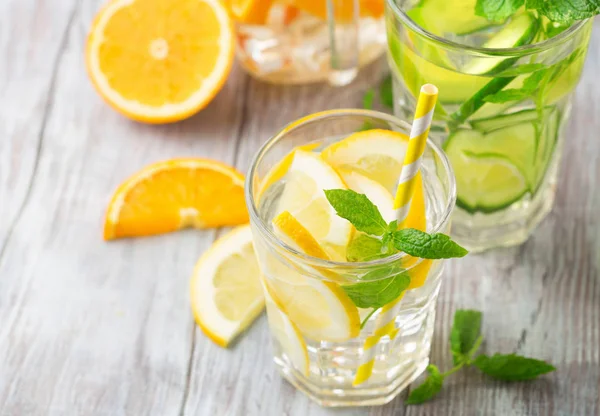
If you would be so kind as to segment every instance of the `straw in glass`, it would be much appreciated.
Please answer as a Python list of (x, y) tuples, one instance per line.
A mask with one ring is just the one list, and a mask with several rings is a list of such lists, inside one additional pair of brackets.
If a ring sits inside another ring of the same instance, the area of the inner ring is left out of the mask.
[[(425, 148), (438, 95), (438, 88), (431, 84), (425, 84), (421, 88), (417, 103), (414, 120), (412, 125), (408, 147), (398, 182), (394, 206), (399, 227), (403, 229), (403, 224), (407, 217), (415, 187), (416, 177), (420, 170), (422, 156)], [(399, 312), (401, 299), (404, 295), (403, 291), (398, 298), (383, 307), (378, 318), (374, 334), (366, 339), (363, 348), (364, 352), (354, 380), (352, 385), (358, 385), (368, 380), (371, 376), (375, 359), (375, 349), (381, 338), (387, 335), (393, 340), (399, 330), (395, 326), (395, 319)]]

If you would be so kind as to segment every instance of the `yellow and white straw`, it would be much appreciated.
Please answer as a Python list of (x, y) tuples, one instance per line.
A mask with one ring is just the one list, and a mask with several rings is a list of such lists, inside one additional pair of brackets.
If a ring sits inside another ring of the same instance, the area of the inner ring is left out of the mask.
[[(394, 206), (399, 227), (403, 229), (403, 223), (407, 217), (415, 187), (416, 177), (420, 169), (422, 156), (425, 148), (438, 95), (438, 88), (431, 84), (425, 84), (421, 88), (417, 103), (414, 120), (412, 125), (408, 147), (398, 182)], [(397, 334), (398, 330), (395, 326), (395, 320), (400, 310), (400, 302), (404, 295), (403, 291), (398, 298), (383, 307), (378, 317), (374, 334), (366, 339), (363, 348), (363, 355), (353, 382), (354, 386), (361, 384), (370, 378), (375, 360), (376, 347), (382, 337), (387, 335), (392, 341)]]

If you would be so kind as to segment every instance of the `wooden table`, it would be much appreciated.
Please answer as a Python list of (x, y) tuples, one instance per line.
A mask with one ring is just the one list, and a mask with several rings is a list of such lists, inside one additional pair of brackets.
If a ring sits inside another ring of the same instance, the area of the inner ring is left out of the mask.
[(314, 111), (360, 105), (363, 92), (381, 80), (383, 64), (373, 66), (348, 88), (330, 89), (322, 85), (284, 88), (257, 82), (235, 68), (225, 88), (207, 109), (185, 122), (160, 127), (133, 123), (111, 110), (95, 93), (86, 75), (82, 53), (88, 24), (98, 4), (94, 1), (1, 0), (0, 9), (0, 415), (396, 415), (600, 415), (600, 193), (597, 188), (600, 177), (600, 20), (596, 26), (582, 81), (577, 89), (571, 127), (567, 139), (555, 209), (526, 244), (449, 263), (439, 301), (432, 362), (449, 368), (448, 337), (453, 313), (458, 307), (484, 310), (485, 352), (515, 352), (552, 361), (558, 372), (532, 383), (503, 384), (468, 370), (451, 377), (437, 400), (422, 406), (405, 407), (405, 393), (384, 407), (335, 410), (322, 409), (281, 379), (272, 363), (266, 320), (262, 316), (232, 349), (222, 349), (210, 342), (193, 323), (188, 298), (189, 278), (196, 259), (221, 232), (191, 230), (150, 238), (104, 243), (101, 238), (104, 210), (111, 194), (122, 180), (151, 162), (177, 156), (203, 156), (230, 163), (244, 171), (257, 148), (283, 124)]

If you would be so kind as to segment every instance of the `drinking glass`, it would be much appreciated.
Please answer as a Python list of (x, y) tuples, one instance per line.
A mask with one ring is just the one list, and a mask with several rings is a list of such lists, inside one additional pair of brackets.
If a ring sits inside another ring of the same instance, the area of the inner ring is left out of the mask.
[[(493, 24), (474, 14), (475, 1), (460, 0), (450, 9), (433, 8), (441, 0), (424, 0), (418, 4), (409, 0), (387, 0), (386, 21), (389, 44), (388, 58), (393, 80), (395, 115), (408, 120), (412, 117), (420, 86), (424, 83), (434, 83), (439, 89), (439, 98), (430, 135), (445, 151), (454, 169), (457, 182), (457, 208), (453, 221), (453, 237), (472, 251), (480, 251), (494, 247), (523, 243), (552, 208), (558, 175), (560, 158), (571, 108), (571, 98), (581, 75), (592, 27), (592, 20), (577, 22), (570, 27), (561, 27), (529, 11), (521, 11), (502, 24)], [(495, 45), (513, 41), (519, 46), (497, 49)], [(440, 13), (447, 13), (454, 17), (443, 19)]]
[[(367, 262), (337, 262), (309, 256), (288, 245), (273, 232), (272, 221), (286, 178), (271, 184), (273, 175), (269, 173), (297, 147), (320, 149), (364, 128), (395, 130), (409, 135), (410, 124), (390, 115), (366, 110), (334, 110), (315, 114), (292, 123), (268, 140), (254, 158), (246, 179), (246, 200), (249, 212), (255, 250), (263, 277), (268, 317), (273, 340), (274, 360), (283, 377), (320, 404), (327, 406), (349, 406), (382, 404), (388, 402), (422, 373), (428, 364), (435, 317), (435, 304), (440, 287), (443, 261), (415, 259), (403, 253)], [(356, 336), (334, 339), (328, 334), (318, 337), (304, 330), (303, 323), (295, 319), (304, 312), (312, 317), (312, 322), (325, 322), (333, 318), (327, 306), (307, 305), (305, 309), (291, 311), (286, 303), (308, 286), (324, 294), (337, 293), (345, 287), (366, 281), (366, 276), (375, 276), (385, 284), (405, 272), (410, 278), (410, 285), (397, 305), (389, 310), (380, 309), (368, 317), (372, 310), (358, 308), (347, 299), (340, 320), (346, 319), (346, 314), (357, 314), (364, 323), (360, 330), (356, 326)], [(422, 170), (427, 231), (448, 233), (450, 224), (449, 219), (455, 203), (455, 181), (448, 159), (437, 145), (428, 140), (422, 163)], [(370, 348), (365, 343), (385, 322), (392, 322), (389, 332)], [(356, 384), (358, 368), (374, 357), (372, 373), (361, 382)], [(265, 181), (270, 181), (265, 190)]]
[(258, 78), (274, 83), (296, 84), (328, 80), (333, 85), (346, 85), (354, 79), (360, 66), (365, 65), (380, 56), (385, 50), (385, 28), (383, 18), (384, 0), (255, 0), (254, 4), (260, 7), (261, 12), (251, 13), (242, 20), (237, 22), (237, 53), (242, 66), (251, 74)]

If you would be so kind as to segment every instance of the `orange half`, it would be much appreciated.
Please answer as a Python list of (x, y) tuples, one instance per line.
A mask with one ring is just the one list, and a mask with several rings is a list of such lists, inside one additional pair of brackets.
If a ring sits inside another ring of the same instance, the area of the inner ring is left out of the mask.
[(113, 196), (107, 211), (104, 229), (104, 240), (110, 240), (118, 238), (154, 235), (173, 231), (188, 227), (202, 228), (237, 225), (249, 222), (244, 197), (244, 176), (232, 168), (222, 163), (206, 159), (191, 159), (177, 159), (156, 163), (143, 169), (121, 184)]
[(219, 0), (112, 0), (97, 15), (87, 40), (86, 59), (89, 76), (100, 95), (117, 111), (135, 120), (153, 123), (174, 122), (190, 116), (206, 106), (222, 87), (230, 72), (234, 54), (234, 33), (233, 24), (226, 9)]

